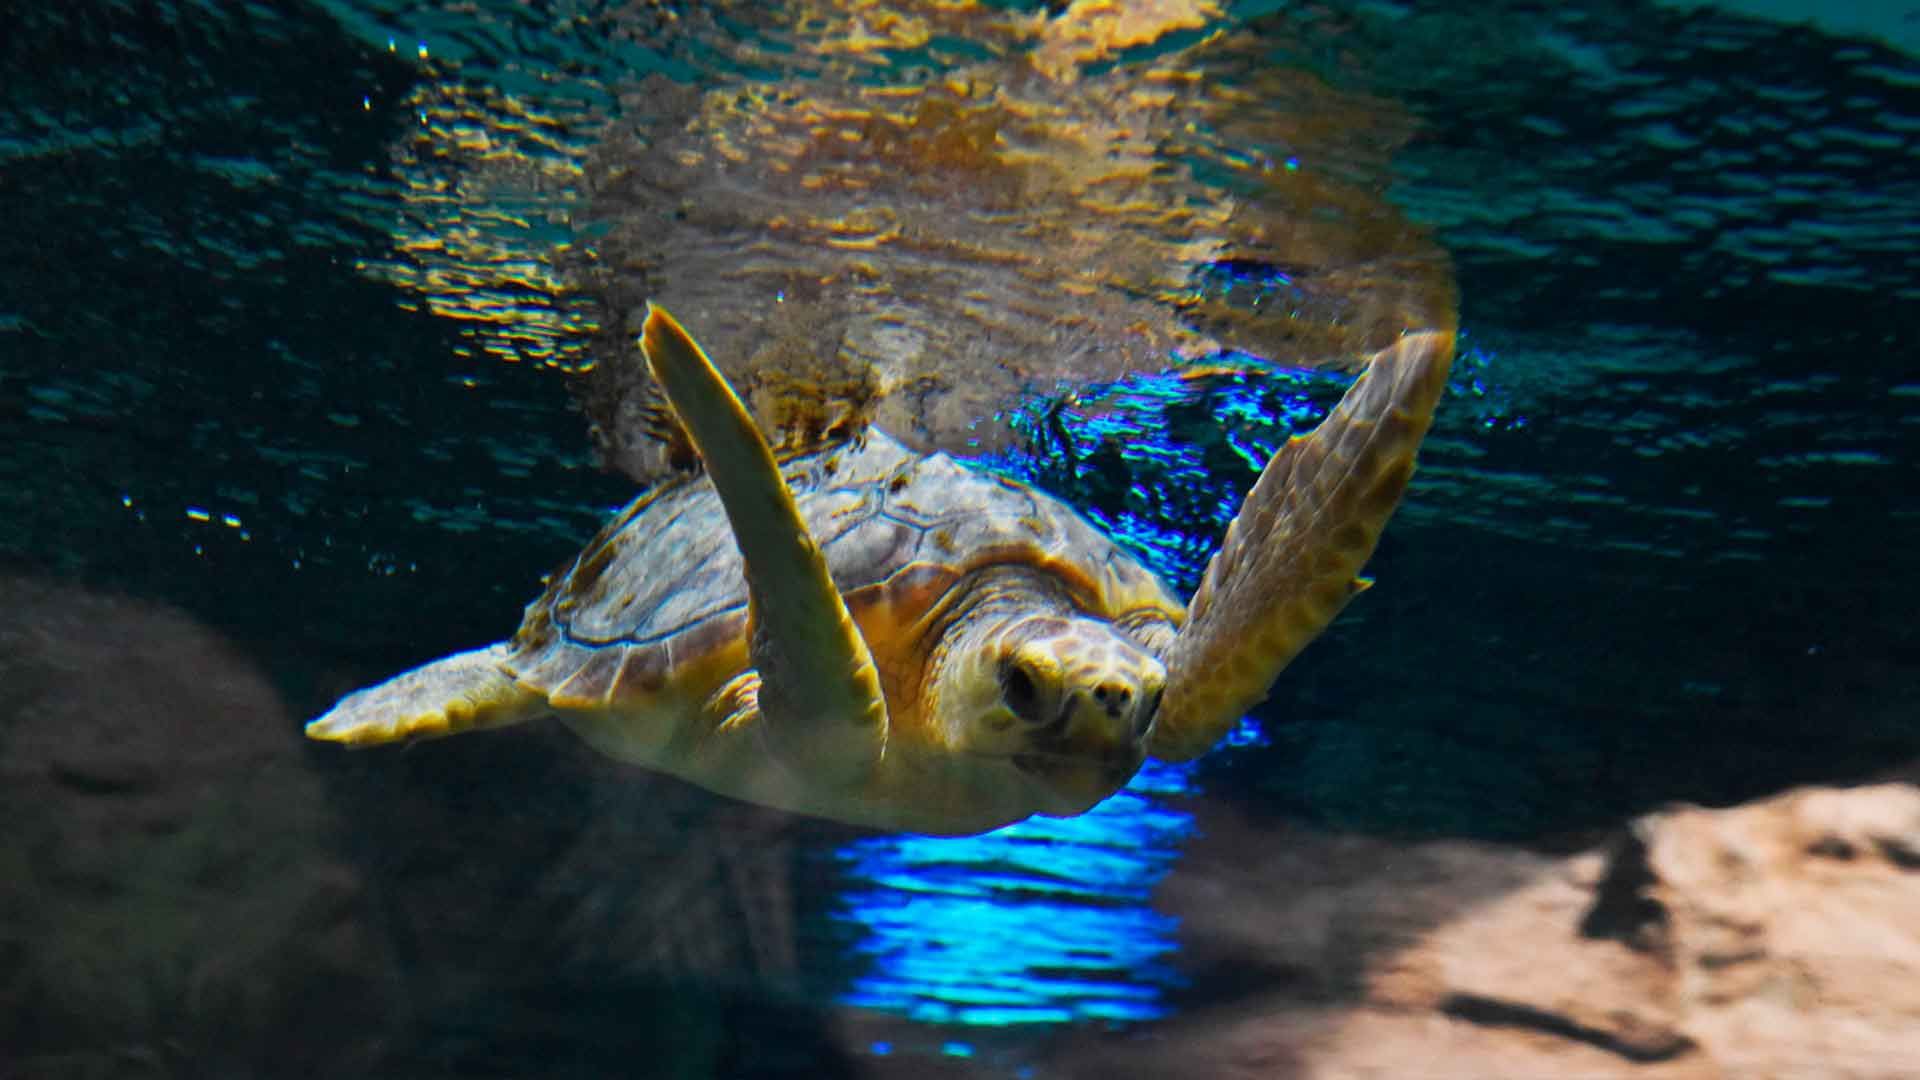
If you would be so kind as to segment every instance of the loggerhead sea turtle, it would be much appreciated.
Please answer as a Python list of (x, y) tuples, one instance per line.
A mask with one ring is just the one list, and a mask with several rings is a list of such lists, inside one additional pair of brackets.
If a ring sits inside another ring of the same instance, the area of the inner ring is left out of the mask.
[(1183, 607), (1153, 575), (1064, 504), (1026, 486), (965, 468), (943, 454), (917, 454), (880, 430), (777, 462), (748, 414), (696, 343), (664, 309), (649, 307), (640, 347), (706, 467), (706, 476), (657, 487), (621, 510), (528, 608), (512, 640), (449, 656), (350, 695), (305, 728), (310, 737), (358, 745), (451, 734), (555, 715), (598, 750), (748, 801), (874, 827), (938, 834), (977, 833), (1037, 814), (1080, 814), (1124, 785), (1149, 754), (1168, 760), (1197, 757), (1266, 693), (1281, 670), (1367, 582), (1356, 576), (1406, 487), (1452, 360), (1451, 334), (1413, 333), (1378, 353), (1317, 430), (1278, 449), (1245, 499), (1189, 606)]

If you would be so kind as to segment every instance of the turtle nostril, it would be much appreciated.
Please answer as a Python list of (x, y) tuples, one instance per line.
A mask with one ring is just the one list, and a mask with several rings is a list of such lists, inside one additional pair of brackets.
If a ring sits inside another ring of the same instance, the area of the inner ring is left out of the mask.
[(1101, 705), (1110, 716), (1119, 716), (1131, 703), (1132, 693), (1129, 687), (1117, 684), (1103, 684), (1096, 687), (1093, 692), (1094, 700)]

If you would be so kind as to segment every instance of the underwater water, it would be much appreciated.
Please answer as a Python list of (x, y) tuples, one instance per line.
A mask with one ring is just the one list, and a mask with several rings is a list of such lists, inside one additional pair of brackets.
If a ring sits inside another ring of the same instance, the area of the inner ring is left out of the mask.
[[(593, 312), (569, 291), (556, 247), (588, 248), (582, 168), (640, 73), (697, 81), (717, 62), (653, 3), (79, 2), (12, 7), (0, 47), (0, 729), (0, 1075), (662, 1076), (1044, 1074), (1047, 1047), (1070, 1032), (1145, 1030), (1291, 974), (1247, 970), (1196, 944), (1194, 848), (1270, 836), (1234, 858), (1257, 864), (1304, 832), (1574, 849), (1669, 801), (1729, 805), (1809, 782), (1855, 783), (1920, 757), (1920, 465), (1920, 49), (1912, 13), (1587, 0), (1563, 4), (1231, 3), (1221, 16), (1285, 64), (1414, 118), (1380, 194), (1452, 256), (1462, 349), (1411, 491), (1367, 571), (1376, 580), (1224, 745), (1192, 765), (1155, 765), (1083, 818), (1037, 819), (973, 839), (879, 835), (739, 804), (598, 758), (550, 725), (355, 755), (300, 741), (300, 724), (348, 691), (430, 658), (507, 636), (539, 586), (633, 489), (598, 465), (566, 380), (593, 362)], [(1014, 424), (1027, 438), (981, 463), (1062, 494), (1185, 594), (1270, 449), (1323, 416), (1348, 379), (1277, 355), (1207, 380), (1135, 375), (1068, 404), (1036, 400)], [(1226, 266), (1209, 286), (1291, 304), (1286, 268)]]

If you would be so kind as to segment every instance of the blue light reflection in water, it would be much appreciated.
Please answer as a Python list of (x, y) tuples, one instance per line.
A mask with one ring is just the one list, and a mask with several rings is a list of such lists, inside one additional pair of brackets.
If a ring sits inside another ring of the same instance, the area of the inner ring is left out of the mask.
[(1163, 798), (1186, 790), (1191, 767), (1150, 762), (1128, 787), (1086, 814), (1070, 819), (1036, 818), (976, 837), (879, 836), (855, 842), (839, 852), (848, 875), (864, 884), (844, 894), (842, 918), (860, 925), (867, 934), (856, 949), (871, 965), (842, 1001), (931, 1023), (981, 1025), (1147, 1020), (1161, 1015), (1160, 992), (1179, 980), (1162, 958), (1174, 950), (1175, 920), (1150, 908), (1150, 894), (1172, 864), (1192, 826), (1191, 814), (1164, 805)]

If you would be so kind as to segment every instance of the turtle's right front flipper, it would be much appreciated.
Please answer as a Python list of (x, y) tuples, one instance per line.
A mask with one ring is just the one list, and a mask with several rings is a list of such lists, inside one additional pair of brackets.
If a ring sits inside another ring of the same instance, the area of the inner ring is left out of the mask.
[(705, 465), (724, 508), (743, 559), (748, 584), (751, 657), (760, 682), (757, 702), (774, 752), (808, 782), (830, 786), (858, 782), (881, 757), (887, 737), (887, 709), (872, 656), (831, 577), (823, 554), (809, 533), (761, 433), (728, 384), (685, 330), (663, 309), (650, 305), (640, 342), (648, 362)]
[(502, 643), (434, 661), (347, 696), (325, 714), (305, 725), (308, 738), (357, 746), (438, 737), (517, 723), (546, 713), (546, 697), (519, 685), (502, 665), (510, 650)]
[(1291, 439), (1276, 451), (1242, 504), (1189, 607), (1188, 619), (1167, 654), (1168, 682), (1149, 751), (1157, 758), (1183, 761), (1205, 752), (1251, 707), (1262, 700), (1281, 671), (1367, 584), (1358, 576), (1413, 475), (1415, 456), (1446, 383), (1455, 345), (1452, 333), (1427, 332), (1408, 335), (1376, 356), (1331, 413), (1311, 434)]

